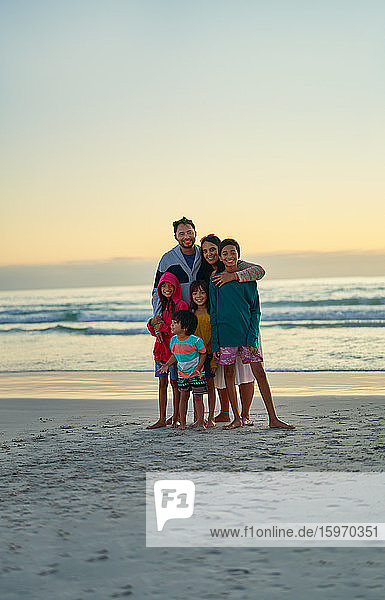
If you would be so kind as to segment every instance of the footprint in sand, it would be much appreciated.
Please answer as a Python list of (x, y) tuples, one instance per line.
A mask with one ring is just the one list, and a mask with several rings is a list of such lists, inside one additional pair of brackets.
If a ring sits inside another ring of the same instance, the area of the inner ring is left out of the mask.
[(111, 598), (116, 598), (123, 597), (127, 596), (132, 595), (132, 586), (131, 584), (127, 584), (127, 585), (121, 587), (122, 592), (116, 592), (111, 595)]
[(109, 556), (107, 555), (102, 555), (95, 557), (91, 557), (88, 559), (86, 559), (86, 562), (93, 562), (103, 560), (109, 559)]
[[(47, 568), (49, 569), (42, 570), (42, 571), (37, 574), (41, 576), (46, 576), (48, 575), (57, 573), (58, 570), (55, 568)], [(58, 564), (54, 565), (57, 566), (58, 566)]]
[(88, 562), (92, 562), (96, 561), (109, 559), (108, 552), (109, 552), (108, 549), (104, 549), (96, 551), (96, 554), (99, 556), (93, 556), (88, 559), (85, 560)]
[(69, 532), (62, 530), (64, 529), (60, 529), (56, 531), (58, 536), (64, 538), (62, 539), (67, 539), (70, 534)]

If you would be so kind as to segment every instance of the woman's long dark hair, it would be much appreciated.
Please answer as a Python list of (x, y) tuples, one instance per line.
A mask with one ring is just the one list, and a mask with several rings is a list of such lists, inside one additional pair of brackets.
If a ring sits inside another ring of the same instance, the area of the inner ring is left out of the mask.
[[(219, 237), (213, 234), (209, 234), (200, 240), (201, 244), (201, 266), (198, 272), (197, 277), (198, 280), (203, 280), (208, 283), (213, 272), (213, 268), (206, 260), (203, 255), (202, 246), (204, 242), (210, 242), (217, 246), (219, 255), (219, 248), (221, 241)], [(224, 264), (218, 258), (217, 269), (218, 274), (224, 270)]]
[(192, 294), (200, 289), (201, 289), (206, 293), (207, 299), (206, 305), (208, 314), (210, 314), (210, 303), (209, 298), (208, 283), (204, 280), (196, 280), (191, 283), (190, 288), (190, 310), (194, 311), (198, 308), (197, 304), (193, 301), (193, 297)]

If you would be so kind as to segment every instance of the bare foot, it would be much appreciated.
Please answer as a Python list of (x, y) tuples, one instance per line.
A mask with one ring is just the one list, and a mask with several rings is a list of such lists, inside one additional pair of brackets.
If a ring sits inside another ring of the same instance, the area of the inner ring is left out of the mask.
[(254, 424), (249, 417), (241, 417), (242, 421), (244, 426), (253, 426)]
[(186, 424), (179, 423), (177, 426), (177, 429), (181, 430), (185, 430), (186, 428)]
[(206, 427), (204, 422), (197, 422), (194, 424), (196, 429), (202, 431), (206, 429)]
[(166, 424), (167, 426), (172, 424), (173, 420), (173, 417), (169, 417), (166, 421)]
[(210, 419), (212, 418), (208, 419), (205, 423), (207, 428), (215, 427), (215, 423), (214, 419)]
[(276, 418), (277, 419), (271, 420), (269, 422), (269, 427), (272, 428), (278, 428), (291, 429), (295, 429), (295, 426), (291, 425), (288, 424)]
[(215, 422), (229, 422), (230, 420), (229, 412), (225, 413), (221, 411), (215, 418)]
[(196, 428), (198, 426), (197, 421), (195, 421), (188, 426), (190, 428)]
[(166, 426), (166, 422), (161, 420), (158, 420), (157, 422), (152, 425), (147, 426), (146, 429), (154, 429), (164, 427)]
[(242, 427), (242, 420), (240, 419), (234, 419), (230, 424), (223, 427), (223, 429), (228, 430), (236, 428)]
[(173, 420), (172, 423), (172, 428), (177, 428), (179, 424), (179, 421), (177, 420)]

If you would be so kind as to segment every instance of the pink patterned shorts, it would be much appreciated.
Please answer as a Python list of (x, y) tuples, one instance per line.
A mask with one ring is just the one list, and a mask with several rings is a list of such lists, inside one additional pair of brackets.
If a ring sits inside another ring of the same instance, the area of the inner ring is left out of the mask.
[(246, 346), (242, 346), (240, 347), (220, 347), (220, 356), (218, 364), (223, 365), (230, 365), (234, 364), (237, 356), (239, 352), (239, 354), (243, 364), (249, 364), (255, 362), (263, 362), (263, 358), (261, 348), (262, 347), (258, 346), (256, 354), (252, 354)]

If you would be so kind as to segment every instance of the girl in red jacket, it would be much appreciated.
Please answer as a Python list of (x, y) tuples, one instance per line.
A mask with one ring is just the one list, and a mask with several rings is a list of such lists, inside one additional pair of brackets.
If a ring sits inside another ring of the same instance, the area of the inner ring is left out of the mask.
[[(151, 429), (167, 426), (166, 413), (168, 381), (168, 373), (159, 373), (161, 366), (167, 362), (171, 355), (170, 345), (171, 333), (171, 317), (173, 312), (179, 310), (188, 310), (188, 304), (182, 298), (180, 283), (175, 275), (166, 271), (160, 279), (157, 289), (158, 294), (162, 307), (162, 316), (158, 315), (149, 320), (147, 326), (151, 334), (156, 337), (153, 351), (155, 362), (155, 376), (159, 378), (159, 420), (146, 428)], [(180, 394), (178, 390), (177, 379), (177, 369), (175, 363), (169, 369), (171, 384), (173, 392), (173, 411), (172, 423), (175, 427), (178, 423), (179, 403)]]

